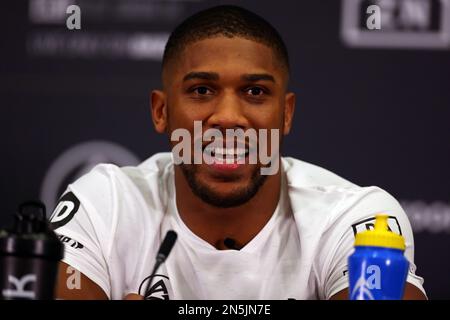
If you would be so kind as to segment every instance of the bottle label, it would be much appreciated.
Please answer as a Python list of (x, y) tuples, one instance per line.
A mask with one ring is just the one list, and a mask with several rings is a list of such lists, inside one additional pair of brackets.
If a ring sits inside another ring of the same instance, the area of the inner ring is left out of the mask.
[(32, 290), (27, 290), (26, 287), (28, 288), (35, 283), (37, 278), (35, 274), (27, 274), (21, 277), (16, 277), (13, 275), (8, 275), (9, 288), (3, 289), (2, 294), (5, 299), (35, 299), (35, 292)]
[(371, 290), (382, 290), (381, 279), (381, 271), (380, 266), (376, 265), (368, 265), (367, 267), (363, 266), (361, 274), (354, 285), (350, 294), (350, 300), (375, 300), (375, 297)]
[(400, 250), (361, 248), (356, 248), (354, 254), (349, 257), (349, 298), (352, 300), (397, 300), (402, 299), (405, 284), (408, 271), (409, 263)]

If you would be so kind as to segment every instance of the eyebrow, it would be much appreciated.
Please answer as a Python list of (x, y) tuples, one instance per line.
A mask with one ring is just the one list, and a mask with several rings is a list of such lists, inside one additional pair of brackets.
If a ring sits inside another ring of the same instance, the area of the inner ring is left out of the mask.
[[(189, 81), (187, 80), (197, 79), (215, 81), (219, 80), (219, 74), (214, 72), (189, 72), (183, 77), (183, 81)], [(275, 79), (272, 75), (268, 74), (245, 74), (241, 76), (242, 80), (251, 82), (264, 81), (271, 81), (275, 83)]]
[(220, 78), (219, 77), (218, 73), (210, 72), (190, 72), (183, 77), (183, 81), (186, 81), (194, 79), (198, 79), (207, 80), (216, 81)]
[(268, 81), (271, 81), (275, 83), (275, 79), (272, 75), (268, 74), (246, 74), (242, 76), (241, 75), (241, 79), (246, 80), (244, 81), (255, 82), (264, 80)]

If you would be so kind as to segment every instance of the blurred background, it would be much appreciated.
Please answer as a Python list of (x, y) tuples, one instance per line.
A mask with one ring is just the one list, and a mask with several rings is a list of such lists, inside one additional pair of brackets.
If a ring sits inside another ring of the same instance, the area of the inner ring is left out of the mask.
[[(169, 151), (166, 137), (157, 135), (152, 126), (149, 109), (150, 89), (160, 87), (160, 63), (165, 43), (171, 30), (187, 16), (201, 9), (218, 4), (238, 4), (263, 16), (279, 30), (288, 46), (292, 68), (291, 90), (297, 92), (297, 106), (293, 131), (285, 141), (284, 154), (322, 166), (360, 185), (377, 185), (394, 195), (402, 204), (410, 219), (415, 235), (417, 273), (425, 278), (425, 287), (430, 299), (450, 299), (450, 209), (450, 2), (445, 0), (383, 0), (375, 1), (353, 0), (304, 1), (110, 0), (1, 0), (0, 43), (0, 98), (1, 176), (0, 227), (8, 227), (19, 203), (29, 199), (40, 199), (46, 203), (50, 214), (59, 196), (68, 184), (99, 162), (111, 162), (120, 165), (136, 164), (158, 151)], [(81, 14), (79, 29), (74, 14), (76, 9), (66, 12), (69, 5), (77, 5)], [(377, 26), (377, 13), (381, 17), (381, 25)], [(377, 5), (380, 11), (373, 11), (371, 5)]]

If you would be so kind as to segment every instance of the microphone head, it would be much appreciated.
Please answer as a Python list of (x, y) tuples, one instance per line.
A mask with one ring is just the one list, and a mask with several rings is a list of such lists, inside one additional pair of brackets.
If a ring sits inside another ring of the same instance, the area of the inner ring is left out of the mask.
[(177, 238), (177, 235), (175, 231), (171, 230), (169, 230), (166, 234), (164, 239), (161, 245), (157, 255), (157, 259), (159, 259), (163, 262), (167, 258), (175, 243)]
[(228, 237), (224, 239), (224, 244), (227, 248), (235, 250), (239, 250), (239, 249), (236, 244), (236, 241), (233, 239)]

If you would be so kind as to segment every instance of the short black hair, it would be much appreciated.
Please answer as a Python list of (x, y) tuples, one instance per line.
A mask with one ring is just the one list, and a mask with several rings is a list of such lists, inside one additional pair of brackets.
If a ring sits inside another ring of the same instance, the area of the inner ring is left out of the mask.
[(230, 5), (220, 5), (199, 12), (189, 17), (174, 29), (169, 38), (164, 50), (162, 66), (163, 68), (167, 65), (168, 61), (172, 59), (189, 44), (201, 40), (218, 36), (224, 36), (229, 38), (238, 37), (256, 41), (265, 45), (273, 49), (283, 66), (289, 75), (289, 60), (287, 48), (282, 38), (276, 29), (268, 22), (258, 15), (248, 10), (241, 7)]

